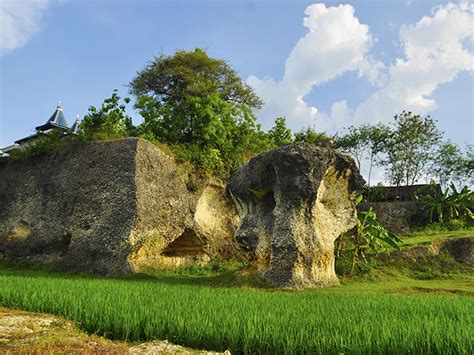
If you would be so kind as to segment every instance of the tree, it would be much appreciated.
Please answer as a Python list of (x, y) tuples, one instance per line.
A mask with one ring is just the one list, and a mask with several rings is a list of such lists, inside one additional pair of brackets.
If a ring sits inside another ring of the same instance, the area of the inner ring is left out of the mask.
[(370, 188), (371, 184), (371, 176), (373, 167), (380, 159), (379, 154), (383, 153), (384, 146), (390, 136), (390, 130), (385, 124), (380, 123), (374, 126), (367, 126), (367, 135), (369, 143), (369, 156), (368, 158), (369, 162), (368, 185)]
[(117, 90), (113, 90), (112, 96), (104, 101), (99, 109), (94, 106), (90, 106), (88, 112), (85, 116), (80, 125), (81, 133), (87, 139), (112, 138), (122, 137), (128, 135), (134, 130), (131, 117), (126, 114), (126, 104), (130, 103), (130, 98), (124, 98), (123, 100), (125, 104), (120, 104), (121, 97), (118, 95)]
[(407, 186), (415, 184), (421, 176), (426, 173), (435, 150), (442, 137), (441, 132), (437, 129), (435, 121), (429, 116), (425, 116), (415, 115), (408, 111), (402, 111), (402, 113), (395, 116), (395, 122), (393, 123), (387, 139), (383, 141), (383, 150), (386, 155), (384, 159), (380, 161), (380, 165), (385, 167), (387, 177), (392, 184), (399, 186), (403, 183)]
[(371, 175), (373, 167), (377, 160), (378, 156), (383, 150), (384, 145), (389, 135), (389, 131), (388, 127), (382, 124), (378, 124), (374, 126), (368, 125), (363, 125), (358, 128), (351, 126), (346, 134), (336, 138), (334, 144), (335, 147), (351, 155), (356, 162), (360, 171), (363, 160), (369, 160), (368, 186), (371, 186)]
[(257, 153), (269, 145), (268, 137), (257, 123), (251, 108), (259, 108), (263, 103), (248, 85), (244, 84), (225, 60), (210, 58), (203, 50), (197, 49), (190, 52), (178, 51), (172, 56), (161, 55), (144, 68), (130, 83), (130, 91), (137, 96), (135, 107), (144, 120), (138, 128), (140, 136), (165, 143), (175, 148), (179, 159), (189, 161), (198, 166), (207, 174), (214, 174), (224, 177), (241, 164), (251, 155)]
[(464, 156), (463, 160), (464, 164), (462, 172), (463, 180), (465, 181), (462, 181), (471, 185), (474, 185), (474, 146), (470, 144), (467, 144), (465, 151), (463, 155)]
[(294, 142), (304, 142), (315, 145), (323, 147), (332, 147), (333, 143), (333, 137), (329, 136), (324, 132), (317, 132), (311, 128), (307, 127), (302, 129), (295, 134)]
[(431, 164), (431, 170), (443, 188), (447, 186), (447, 184), (453, 180), (462, 181), (465, 176), (467, 162), (460, 148), (455, 144), (448, 140), (448, 141), (441, 145), (438, 149)]
[(356, 162), (357, 166), (360, 170), (362, 161), (365, 153), (369, 150), (369, 140), (367, 130), (362, 128), (358, 128), (351, 126), (346, 134), (336, 138), (334, 143), (335, 147), (352, 156)]
[(156, 113), (154, 120), (161, 121), (154, 126), (159, 126), (166, 139), (188, 142), (193, 141), (195, 133), (201, 123), (196, 121), (196, 117), (192, 114), (195, 107), (203, 108), (202, 104), (208, 97), (212, 96), (214, 101), (219, 100), (233, 105), (241, 111), (245, 109), (260, 108), (263, 104), (262, 100), (258, 97), (250, 86), (244, 83), (227, 62), (221, 59), (210, 58), (204, 50), (197, 49), (189, 52), (181, 50), (176, 52), (173, 56), (162, 55), (157, 57), (141, 71), (137, 75), (130, 83), (130, 92), (138, 97), (138, 108), (143, 110), (143, 104), (152, 102)]
[(281, 117), (275, 118), (275, 125), (268, 131), (268, 135), (275, 145), (278, 146), (285, 144), (292, 143), (293, 139), (291, 129), (287, 128), (285, 118)]

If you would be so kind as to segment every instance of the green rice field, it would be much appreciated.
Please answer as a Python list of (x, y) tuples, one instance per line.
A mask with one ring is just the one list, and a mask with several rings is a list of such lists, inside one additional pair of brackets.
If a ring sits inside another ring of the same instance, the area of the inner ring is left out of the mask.
[(472, 343), (474, 331), (474, 298), (468, 294), (429, 293), (412, 294), (377, 292), (373, 285), (360, 288), (351, 285), (322, 290), (291, 292), (243, 288), (213, 287), (175, 282), (162, 278), (115, 279), (40, 271), (28, 271), (0, 268), (0, 306), (54, 314), (75, 321), (87, 332), (106, 336), (110, 338), (135, 342), (156, 339), (167, 339), (172, 342), (196, 348), (220, 351), (229, 349), (233, 353), (254, 353), (277, 354), (306, 353), (333, 354), (337, 353), (358, 354), (374, 353), (387, 354), (397, 353), (428, 354), (472, 354), (474, 350)]

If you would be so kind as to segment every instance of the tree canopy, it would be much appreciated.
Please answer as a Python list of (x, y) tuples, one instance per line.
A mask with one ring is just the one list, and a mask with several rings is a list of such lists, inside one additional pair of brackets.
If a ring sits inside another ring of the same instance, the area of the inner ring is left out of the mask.
[(380, 123), (376, 125), (368, 125), (368, 124), (357, 127), (352, 126), (348, 128), (348, 132), (343, 135), (336, 137), (334, 143), (335, 147), (351, 155), (355, 160), (359, 169), (361, 169), (361, 164), (364, 159), (369, 161), (368, 185), (370, 186), (371, 176), (373, 166), (379, 161), (378, 158), (379, 153), (383, 152), (390, 133), (389, 128), (385, 125)]
[(130, 92), (136, 96), (134, 107), (143, 119), (142, 123), (135, 127), (126, 112), (126, 104), (130, 103), (128, 98), (121, 99), (116, 91), (98, 108), (91, 106), (81, 125), (82, 136), (88, 139), (104, 139), (135, 135), (166, 145), (174, 151), (178, 160), (190, 162), (204, 173), (226, 177), (250, 157), (260, 152), (293, 142), (305, 142), (325, 147), (334, 147), (352, 155), (360, 169), (365, 161), (369, 162), (368, 177), (369, 187), (373, 167), (378, 165), (385, 169), (386, 180), (395, 185), (414, 185), (422, 176), (426, 179), (435, 178), (443, 185), (453, 181), (461, 182), (473, 179), (474, 161), (472, 147), (468, 146), (465, 153), (449, 141), (440, 146), (442, 135), (431, 117), (418, 115), (405, 110), (394, 117), (394, 121), (389, 124), (363, 125), (359, 127), (350, 127), (342, 134), (331, 136), (310, 128), (304, 128), (293, 134), (284, 117), (277, 117), (273, 126), (268, 132), (263, 131), (252, 110), (261, 107), (263, 103), (250, 86), (244, 83), (233, 68), (225, 60), (212, 58), (202, 49), (191, 51), (178, 50), (172, 55), (161, 55), (155, 58), (136, 74), (129, 85)]
[(268, 138), (257, 124), (251, 108), (259, 108), (263, 103), (250, 86), (246, 85), (226, 61), (209, 57), (203, 50), (197, 49), (193, 51), (178, 51), (172, 56), (162, 55), (156, 58), (137, 74), (130, 84), (130, 90), (137, 98), (135, 107), (144, 120), (138, 128), (138, 134), (152, 140), (175, 146), (179, 157), (191, 162), (207, 171), (212, 171), (222, 176), (227, 174), (245, 161), (248, 156), (257, 153), (271, 144)]
[(390, 182), (397, 186), (404, 183), (407, 186), (415, 184), (418, 180), (426, 171), (429, 163), (435, 153), (435, 150), (442, 137), (442, 133), (437, 129), (436, 122), (429, 116), (424, 116), (416, 115), (408, 111), (402, 111), (402, 113), (395, 116), (392, 125), (391, 133), (385, 143), (386, 158), (381, 162), (386, 168), (387, 176)]
[(136, 76), (130, 83), (130, 92), (137, 96), (145, 95), (154, 97), (164, 104), (174, 106), (181, 103), (190, 97), (205, 97), (216, 94), (223, 100), (227, 102), (243, 104), (251, 108), (260, 108), (264, 102), (258, 97), (250, 86), (243, 83), (241, 79), (225, 60), (210, 58), (206, 52), (200, 49), (196, 49), (192, 51), (179, 50), (172, 56), (162, 54), (151, 62), (142, 70), (138, 72)]

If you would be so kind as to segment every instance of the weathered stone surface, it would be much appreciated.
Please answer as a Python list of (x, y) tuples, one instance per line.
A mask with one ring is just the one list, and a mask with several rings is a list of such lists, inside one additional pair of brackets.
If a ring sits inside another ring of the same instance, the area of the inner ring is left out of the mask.
[(417, 265), (429, 264), (432, 265), (436, 263), (438, 255), (445, 253), (453, 257), (454, 260), (460, 263), (465, 264), (470, 266), (474, 265), (474, 235), (463, 237), (448, 237), (445, 239), (435, 241), (429, 244), (407, 249), (400, 251), (394, 251), (388, 254), (381, 254), (377, 257), (384, 262), (392, 260), (401, 260), (409, 266), (411, 262)]
[(393, 233), (398, 234), (410, 232), (411, 226), (419, 224), (419, 221), (423, 219), (422, 213), (420, 211), (421, 202), (415, 201), (392, 201), (390, 202), (368, 202), (362, 203), (357, 207), (361, 211), (367, 211), (371, 207), (376, 214), (377, 218), (384, 227)]
[(334, 270), (334, 240), (344, 232), (356, 225), (356, 212), (354, 204), (355, 190), (362, 186), (363, 181), (352, 159), (331, 149), (322, 148), (304, 143), (292, 145), (287, 145), (253, 158), (232, 176), (228, 184), (228, 191), (233, 200), (241, 219), (240, 225), (235, 235), (237, 243), (251, 255), (254, 264), (268, 281), (280, 287), (291, 288), (313, 287), (334, 285), (339, 283)]
[(239, 251), (234, 241), (234, 234), (239, 225), (240, 219), (236, 210), (231, 201), (226, 194), (225, 185), (217, 184), (210, 184), (202, 190), (197, 201), (194, 216), (194, 231), (204, 238), (211, 235), (212, 243), (207, 243), (207, 255), (218, 255), (224, 259), (234, 257), (238, 255)]
[(140, 271), (150, 268), (174, 267), (188, 263), (203, 263), (219, 253), (232, 254), (236, 249), (233, 243), (233, 234), (238, 218), (232, 204), (227, 200), (223, 186), (212, 185), (199, 192), (189, 192), (174, 161), (151, 143), (140, 139), (131, 138), (117, 141), (92, 143), (65, 147), (59, 151), (20, 161), (10, 161), (0, 165), (0, 256), (11, 258), (28, 258), (40, 261), (57, 261), (69, 269), (87, 270), (100, 273)]
[(450, 255), (452, 255), (455, 260), (462, 263), (469, 265), (474, 265), (474, 237), (469, 237), (452, 239), (448, 239), (445, 244), (443, 249), (448, 251)]
[[(134, 178), (135, 174), (135, 153), (137, 142), (133, 140), (127, 140), (68, 147), (61, 151), (21, 161), (12, 161), (0, 166), (0, 253), (8, 257), (47, 257), (59, 260), (64, 260), (80, 269), (98, 271), (113, 270), (124, 271), (128, 270), (127, 256), (131, 249), (131, 245), (125, 238), (130, 232), (137, 215)], [(20, 225), (29, 230), (28, 237), (21, 239), (7, 237)]]

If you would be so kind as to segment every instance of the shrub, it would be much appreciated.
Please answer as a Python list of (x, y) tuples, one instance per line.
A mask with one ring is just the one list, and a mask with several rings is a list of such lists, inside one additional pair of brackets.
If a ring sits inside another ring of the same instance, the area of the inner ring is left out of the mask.
[(64, 144), (73, 140), (73, 137), (66, 137), (64, 131), (59, 129), (54, 129), (46, 134), (41, 134), (30, 143), (23, 145), (21, 148), (14, 150), (9, 154), (12, 159), (22, 159), (36, 156), (41, 155), (47, 152), (55, 150), (59, 145)]

